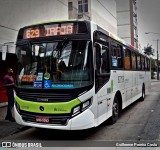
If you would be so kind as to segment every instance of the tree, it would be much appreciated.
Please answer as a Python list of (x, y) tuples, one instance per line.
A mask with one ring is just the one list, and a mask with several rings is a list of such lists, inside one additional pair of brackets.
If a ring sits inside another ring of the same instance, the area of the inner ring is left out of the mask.
[(152, 58), (150, 58), (151, 68), (151, 79), (154, 79), (154, 73), (156, 69), (155, 62), (156, 61)]
[[(151, 47), (153, 46), (148, 44), (147, 47), (144, 47), (144, 54), (145, 54), (149, 56), (154, 56), (154, 55), (153, 52), (154, 54), (154, 49)], [(155, 63), (155, 60), (154, 59), (150, 57), (151, 69), (151, 78), (154, 79)]]
[(144, 47), (144, 53), (149, 56), (151, 55), (154, 56), (154, 55), (153, 52), (154, 54), (154, 49), (151, 47), (153, 46), (148, 44), (147, 47)]

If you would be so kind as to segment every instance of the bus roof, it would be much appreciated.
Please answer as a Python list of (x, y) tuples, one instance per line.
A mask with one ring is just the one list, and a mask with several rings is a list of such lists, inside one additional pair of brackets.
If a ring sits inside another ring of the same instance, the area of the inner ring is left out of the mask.
[(41, 22), (40, 22), (33, 24), (26, 25), (25, 27), (28, 27), (38, 25), (50, 23), (54, 23), (65, 22), (70, 22), (75, 21), (79, 21), (81, 20), (71, 19), (69, 20), (52, 20)]

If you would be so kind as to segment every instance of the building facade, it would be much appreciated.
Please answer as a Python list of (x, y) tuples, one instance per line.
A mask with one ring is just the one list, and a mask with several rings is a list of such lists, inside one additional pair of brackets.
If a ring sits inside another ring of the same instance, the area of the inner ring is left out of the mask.
[(138, 39), (137, 18), (137, 11), (136, 0), (116, 0), (117, 10), (117, 28), (118, 36), (123, 39), (128, 43), (133, 45), (133, 46), (137, 48), (139, 47), (138, 43)]
[(113, 34), (117, 35), (117, 22), (116, 5), (116, 1), (114, 0), (68, 0), (68, 5), (69, 19), (82, 19), (91, 20), (96, 23), (103, 28), (113, 33)]

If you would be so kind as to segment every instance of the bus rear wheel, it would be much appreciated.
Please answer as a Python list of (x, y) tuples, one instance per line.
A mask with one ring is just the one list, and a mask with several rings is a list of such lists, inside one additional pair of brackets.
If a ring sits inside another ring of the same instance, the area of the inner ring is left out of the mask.
[(120, 107), (119, 103), (118, 98), (119, 97), (115, 96), (112, 108), (112, 115), (110, 119), (111, 124), (113, 124), (118, 120), (120, 113)]
[(141, 95), (140, 101), (144, 101), (145, 97), (145, 86), (143, 84), (142, 91), (142, 97)]

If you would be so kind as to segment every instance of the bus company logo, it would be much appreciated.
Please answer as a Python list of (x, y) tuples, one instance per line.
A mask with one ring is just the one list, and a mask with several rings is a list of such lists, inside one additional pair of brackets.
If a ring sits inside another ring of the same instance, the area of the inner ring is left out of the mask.
[(65, 112), (68, 111), (63, 108), (54, 108), (54, 111), (61, 111)]
[(123, 83), (124, 81), (124, 76), (118, 76), (118, 83)]
[(48, 99), (46, 98), (37, 98), (37, 101), (48, 101)]
[(12, 143), (10, 142), (2, 142), (1, 145), (2, 148), (11, 148), (12, 147)]
[(43, 111), (44, 111), (44, 107), (42, 106), (40, 106), (40, 110)]

